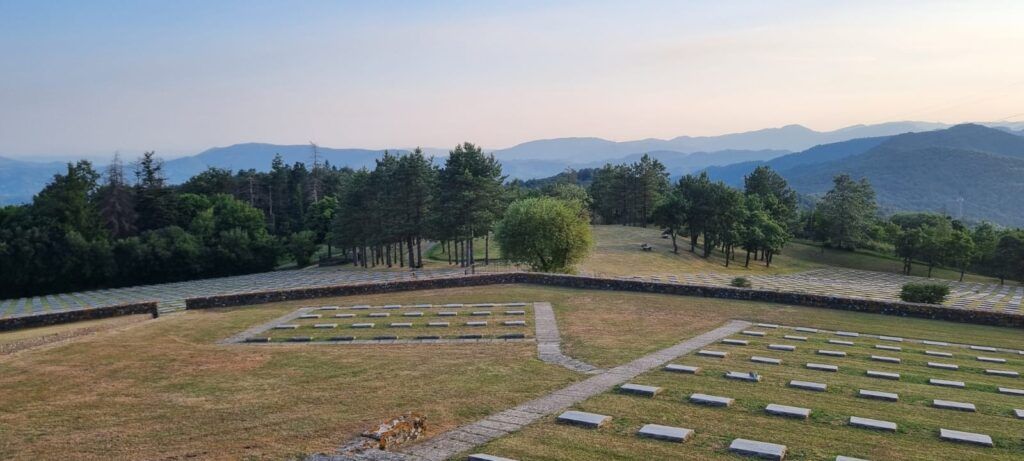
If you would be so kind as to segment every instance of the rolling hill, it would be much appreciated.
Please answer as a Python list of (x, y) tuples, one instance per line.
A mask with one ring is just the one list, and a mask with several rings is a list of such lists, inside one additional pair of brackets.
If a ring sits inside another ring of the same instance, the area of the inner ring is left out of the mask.
[[(870, 138), (820, 146), (765, 162), (789, 181), (791, 186), (800, 193), (815, 196), (823, 194), (832, 187), (831, 178), (844, 172), (856, 178), (867, 178), (876, 190), (879, 203), (884, 211), (934, 211), (959, 216), (962, 199), (962, 218), (975, 221), (987, 220), (1010, 226), (1024, 226), (1024, 201), (1016, 198), (1024, 196), (1024, 137), (1006, 131), (973, 124), (964, 124), (941, 130), (919, 133), (910, 133), (884, 138)], [(752, 170), (757, 164), (748, 163), (707, 169), (711, 177), (742, 185), (742, 175)]]

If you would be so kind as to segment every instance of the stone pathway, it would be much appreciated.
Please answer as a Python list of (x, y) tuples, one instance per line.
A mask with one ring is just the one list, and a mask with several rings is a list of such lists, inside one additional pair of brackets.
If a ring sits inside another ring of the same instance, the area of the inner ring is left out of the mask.
[(626, 364), (603, 371), (589, 378), (520, 405), (488, 416), (478, 421), (451, 430), (397, 452), (369, 451), (356, 456), (346, 455), (315, 455), (306, 461), (401, 461), (442, 461), (520, 429), (540, 419), (559, 412), (573, 405), (610, 390), (646, 372), (663, 365), (676, 358), (718, 341), (751, 326), (749, 322), (733, 320), (722, 326), (665, 349), (654, 352)]
[(452, 430), (402, 450), (410, 461), (442, 461), (517, 430), (542, 418), (559, 412), (573, 405), (607, 391), (641, 374), (663, 365), (671, 360), (729, 336), (749, 327), (751, 323), (743, 321), (730, 321), (725, 325), (665, 349), (647, 355), (626, 364), (602, 372), (587, 379), (510, 409), (493, 414), (481, 420)]
[(604, 371), (594, 366), (567, 356), (562, 353), (560, 346), (560, 334), (551, 304), (546, 302), (534, 303), (534, 310), (536, 329), (536, 337), (538, 344), (538, 353), (540, 360), (549, 363), (556, 364), (577, 372), (592, 374)]

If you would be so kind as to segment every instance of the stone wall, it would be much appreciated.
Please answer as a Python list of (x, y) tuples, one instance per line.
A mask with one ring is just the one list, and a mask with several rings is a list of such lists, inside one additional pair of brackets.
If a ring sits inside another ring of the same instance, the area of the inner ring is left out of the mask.
[(141, 314), (149, 314), (154, 318), (159, 316), (156, 302), (143, 302), (94, 308), (81, 309), (19, 317), (0, 318), (0, 331), (6, 331), (90, 320), (121, 316)]
[(590, 277), (555, 274), (516, 272), (469, 275), (425, 280), (381, 282), (315, 288), (295, 289), (186, 299), (187, 309), (213, 308), (328, 297), (374, 294), (405, 291), (502, 284), (530, 284), (570, 288), (637, 292), (766, 302), (890, 315), (1019, 328), (1024, 328), (1024, 315), (992, 311), (957, 309), (932, 305), (858, 298), (774, 291), (732, 287), (719, 287)]

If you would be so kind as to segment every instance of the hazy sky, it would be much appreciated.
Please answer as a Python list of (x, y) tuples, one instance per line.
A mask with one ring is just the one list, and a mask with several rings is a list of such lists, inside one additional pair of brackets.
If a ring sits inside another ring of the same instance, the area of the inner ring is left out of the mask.
[(964, 121), (1024, 121), (1024, 1), (777, 2), (578, 2), (474, 1), (441, 3), (384, 1), (34, 1), (0, 0), (0, 155), (82, 154), (107, 156), (116, 150), (130, 155), (152, 148), (167, 157), (240, 142), (304, 143), (310, 140), (333, 147), (451, 146), (466, 139), (494, 149), (541, 137), (596, 136), (617, 140), (715, 134), (797, 123), (821, 130), (893, 120)]

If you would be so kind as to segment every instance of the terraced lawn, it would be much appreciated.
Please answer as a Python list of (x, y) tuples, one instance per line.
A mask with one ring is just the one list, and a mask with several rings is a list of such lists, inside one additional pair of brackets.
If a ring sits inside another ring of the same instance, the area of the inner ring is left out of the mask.
[[(1024, 357), (1015, 352), (983, 352), (957, 347), (886, 341), (865, 337), (842, 337), (829, 333), (805, 333), (784, 329), (751, 328), (766, 333), (766, 337), (735, 335), (731, 339), (747, 341), (748, 345), (716, 344), (705, 348), (729, 353), (724, 359), (691, 354), (673, 362), (703, 368), (696, 376), (659, 370), (639, 376), (631, 382), (665, 389), (654, 398), (610, 392), (584, 402), (573, 409), (613, 416), (612, 425), (595, 431), (556, 423), (553, 417), (477, 450), (517, 459), (553, 460), (621, 459), (626, 460), (674, 459), (736, 459), (726, 448), (735, 437), (787, 445), (791, 460), (833, 459), (838, 455), (877, 460), (993, 459), (998, 460), (1020, 459), (1024, 454), (1024, 420), (1015, 418), (1013, 410), (1024, 407), (1024, 397), (997, 393), (997, 387), (1024, 388), (1024, 379), (986, 375), (984, 369), (1024, 371)], [(696, 434), (683, 444), (637, 438), (636, 430), (648, 423), (689, 428)], [(989, 434), (994, 440), (995, 448), (970, 446), (939, 440), (939, 428)], [(897, 423), (899, 429), (894, 433), (851, 427), (846, 423), (851, 415)], [(765, 414), (765, 406), (771, 403), (812, 409), (808, 421)], [(686, 401), (693, 392), (735, 398), (735, 404), (728, 408), (703, 406)], [(978, 409), (973, 413), (931, 407), (933, 399), (973, 403)], [(898, 403), (857, 397), (859, 389), (897, 393)], [(788, 387), (791, 379), (828, 384), (826, 393)], [(724, 378), (726, 371), (757, 372), (762, 380), (756, 383)], [(957, 342), (958, 337), (939, 327), (934, 332), (915, 330), (934, 340)], [(966, 389), (946, 388), (928, 384), (930, 378), (965, 381)], [(867, 370), (901, 374), (899, 381), (865, 376)], [(838, 373), (807, 369), (806, 363), (838, 365)], [(751, 355), (781, 359), (781, 366), (750, 362)], [(928, 361), (959, 365), (957, 372), (927, 367)], [(900, 358), (903, 363), (895, 364), (871, 360), (872, 355)], [(797, 347), (793, 352), (770, 350), (768, 344), (787, 344)], [(1006, 359), (1006, 364), (979, 362), (978, 355)], [(846, 357), (821, 356), (817, 350), (845, 351)], [(952, 353), (952, 358), (926, 355), (925, 350)], [(853, 346), (828, 343), (828, 339), (854, 342)], [(784, 335), (807, 337), (806, 341), (782, 339)], [(878, 345), (903, 348), (899, 351), (877, 349)], [(888, 328), (890, 334), (901, 334), (897, 324)], [(1017, 348), (1024, 346), (1024, 340), (1014, 343)]]

